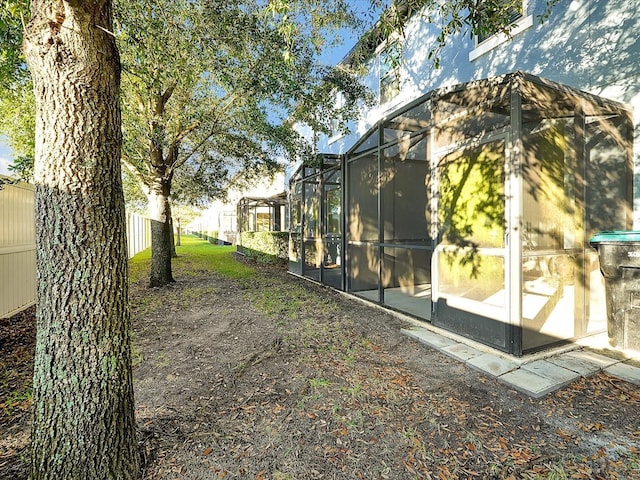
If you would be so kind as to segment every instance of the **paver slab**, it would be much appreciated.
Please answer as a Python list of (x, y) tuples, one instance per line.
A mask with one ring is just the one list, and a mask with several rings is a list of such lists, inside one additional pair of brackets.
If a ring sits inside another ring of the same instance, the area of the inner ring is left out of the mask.
[(621, 360), (600, 354), (587, 350), (576, 350), (574, 351), (568, 352), (564, 355), (572, 356), (577, 358), (584, 359), (597, 364), (603, 368), (605, 368), (619, 362)]
[(459, 343), (446, 337), (430, 331), (426, 329), (418, 327), (407, 329), (401, 329), (402, 333), (436, 349), (441, 349)]
[(494, 355), (487, 353), (470, 359), (466, 362), (470, 367), (495, 377), (502, 375), (519, 367), (519, 363)]
[(523, 365), (522, 364), (522, 369), (533, 372), (543, 377), (549, 378), (549, 379), (557, 384), (557, 389), (572, 382), (581, 377), (580, 374), (557, 365), (546, 360), (537, 360)]
[(455, 358), (464, 361), (477, 357), (484, 353), (468, 345), (461, 343), (456, 343), (456, 344), (442, 348), (442, 352)]
[(590, 352), (586, 351), (572, 351), (549, 358), (548, 361), (554, 364), (577, 373), (584, 377), (590, 376), (604, 368), (617, 363), (617, 360)]
[(640, 368), (624, 363), (617, 363), (605, 369), (605, 371), (611, 375), (634, 384), (636, 385), (640, 385)]
[(520, 368), (497, 377), (498, 381), (502, 382), (515, 389), (535, 398), (539, 398), (559, 388), (559, 383), (553, 380), (548, 377), (542, 376), (530, 370)]

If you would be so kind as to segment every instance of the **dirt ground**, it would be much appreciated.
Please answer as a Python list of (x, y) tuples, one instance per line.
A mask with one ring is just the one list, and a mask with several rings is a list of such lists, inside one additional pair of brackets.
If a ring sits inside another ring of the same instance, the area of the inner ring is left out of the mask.
[[(134, 336), (136, 410), (142, 465), (141, 479), (168, 479), (394, 479), (541, 478), (640, 479), (640, 388), (602, 374), (578, 381), (541, 399), (532, 399), (400, 334), (404, 322), (383, 311), (292, 276), (277, 268), (257, 266), (254, 276), (235, 280), (199, 269), (167, 288), (150, 290), (141, 282), (131, 287)], [(0, 346), (3, 375), (0, 393), (0, 479), (25, 479), (30, 409), (30, 396), (11, 394), (29, 383), (33, 345), (33, 310), (0, 322)]]

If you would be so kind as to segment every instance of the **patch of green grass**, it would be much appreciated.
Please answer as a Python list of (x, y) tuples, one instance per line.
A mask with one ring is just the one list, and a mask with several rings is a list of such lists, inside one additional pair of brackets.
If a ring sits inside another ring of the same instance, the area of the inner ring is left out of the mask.
[[(183, 235), (181, 239), (181, 245), (176, 247), (177, 258), (172, 259), (172, 269), (175, 278), (194, 276), (208, 272), (214, 272), (228, 278), (237, 280), (248, 279), (255, 275), (254, 269), (236, 260), (234, 256), (235, 246), (226, 246), (214, 245), (195, 236)], [(129, 269), (130, 283), (144, 282), (150, 275), (151, 249), (146, 249), (129, 260)]]
[(256, 308), (267, 315), (283, 315), (293, 320), (312, 313), (315, 316), (335, 313), (338, 309), (337, 305), (333, 302), (322, 299), (315, 295), (307, 289), (300, 285), (289, 284), (283, 285), (274, 281), (271, 277), (265, 281), (261, 281), (258, 289), (248, 293), (253, 296), (252, 301)]
[(237, 261), (233, 254), (236, 250), (236, 247), (231, 245), (226, 246), (214, 245), (206, 241), (194, 236), (183, 236), (181, 240), (181, 246), (176, 247), (177, 258), (175, 258), (173, 264), (177, 272), (186, 266), (190, 271), (197, 270), (213, 271), (228, 278), (240, 280), (250, 278), (255, 275), (255, 270), (251, 267)]
[(420, 434), (415, 426), (405, 426), (407, 427), (403, 427), (402, 432), (401, 431), (403, 437), (408, 440), (416, 439), (420, 439)]
[(353, 414), (346, 417), (347, 422), (346, 423), (347, 428), (352, 429), (361, 429), (365, 423), (366, 420), (365, 415), (362, 410), (356, 410)]
[(630, 471), (636, 472), (640, 474), (640, 454), (634, 453), (629, 453), (626, 460), (627, 460), (629, 467)]
[(345, 392), (349, 394), (351, 397), (358, 398), (361, 396), (362, 392), (362, 385), (359, 383), (355, 383), (355, 384), (349, 387), (345, 388)]
[(356, 354), (352, 348), (347, 348), (344, 354), (343, 353), (343, 358), (345, 362), (345, 364), (351, 367), (355, 365), (356, 358)]
[(314, 377), (309, 379), (309, 383), (312, 388), (317, 388), (321, 387), (330, 386), (331, 382), (328, 380), (322, 378), (318, 378)]
[(156, 362), (156, 366), (160, 368), (166, 367), (170, 365), (170, 363), (171, 363), (169, 359), (165, 354), (161, 353), (157, 355)]
[(150, 275), (150, 271), (151, 249), (149, 248), (137, 254), (129, 260), (129, 277), (130, 283), (137, 283), (143, 281), (148, 281)]
[(296, 319), (305, 309), (308, 302), (305, 298), (305, 293), (303, 289), (299, 287), (286, 286), (275, 284), (262, 285), (259, 291), (255, 292), (254, 305), (262, 312), (268, 315), (276, 315), (281, 314), (292, 319)]

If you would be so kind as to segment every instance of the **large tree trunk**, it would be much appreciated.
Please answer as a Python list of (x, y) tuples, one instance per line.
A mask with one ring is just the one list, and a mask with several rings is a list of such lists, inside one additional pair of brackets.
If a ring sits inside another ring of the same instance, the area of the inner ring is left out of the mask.
[(172, 274), (172, 234), (170, 221), (169, 188), (168, 186), (158, 183), (158, 185), (150, 189), (148, 195), (149, 207), (151, 219), (152, 233), (152, 256), (150, 280), (150, 286), (154, 287), (158, 287), (166, 285), (174, 281)]
[(31, 479), (134, 479), (138, 472), (131, 366), (127, 263), (124, 204), (120, 173), (121, 127), (119, 101), (120, 63), (112, 31), (111, 2), (107, 0), (91, 1), (31, 0), (32, 17), (25, 31), (24, 51), (33, 77), (36, 102), (36, 140), (35, 181), (37, 245), (37, 340), (34, 374), (34, 417), (32, 430)]

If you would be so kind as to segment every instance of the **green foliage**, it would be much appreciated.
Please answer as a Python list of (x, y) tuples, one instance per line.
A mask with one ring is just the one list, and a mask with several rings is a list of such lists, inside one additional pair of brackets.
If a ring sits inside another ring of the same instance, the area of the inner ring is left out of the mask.
[(16, 79), (24, 77), (26, 70), (24, 59), (21, 51), (23, 22), (29, 18), (29, 0), (2, 0), (0, 10), (0, 89), (4, 89)]
[(288, 259), (288, 248), (289, 236), (288, 232), (270, 231), (264, 232), (240, 232), (240, 245), (239, 250), (249, 258), (265, 263), (273, 263)]
[(479, 247), (498, 248), (502, 247), (504, 240), (504, 211), (505, 205), (503, 156), (500, 145), (491, 146), (488, 144), (480, 148), (459, 153), (453, 153), (443, 158), (439, 164), (441, 184), (441, 199), (439, 203), (439, 218), (440, 230), (439, 235), (444, 244), (455, 246), (444, 253), (450, 268), (455, 264), (458, 272), (471, 276), (466, 278), (475, 278), (482, 272), (481, 257), (476, 254)]
[(315, 57), (323, 49), (323, 38), (333, 37), (327, 33), (354, 21), (343, 1), (290, 0), (269, 3), (266, 8), (251, 1), (210, 2), (206, 0), (151, 1), (139, 0), (135, 2), (115, 2), (116, 32), (123, 66), (122, 97), (124, 135), (123, 158), (128, 169), (145, 191), (161, 183), (174, 199), (193, 204), (211, 198), (224, 196), (226, 187), (252, 184), (256, 179), (271, 175), (281, 168), (278, 159), (285, 155), (295, 156), (305, 145), (292, 123), (306, 115), (307, 108), (296, 110), (327, 77), (327, 70), (319, 65)]
[(177, 228), (179, 224), (182, 228), (186, 225), (190, 224), (194, 219), (201, 215), (201, 210), (195, 207), (188, 205), (178, 203), (174, 203), (172, 207), (172, 215), (174, 223), (174, 228)]
[(32, 176), (35, 145), (35, 103), (31, 83), (21, 49), (23, 24), (29, 17), (29, 0), (3, 0), (0, 9), (0, 135), (6, 137), (14, 155), (14, 163), (9, 169), (23, 180), (29, 180)]
[(35, 100), (32, 85), (29, 77), (23, 76), (6, 85), (0, 85), (0, 134), (7, 138), (14, 156), (13, 164), (8, 168), (20, 178), (27, 181), (31, 179), (33, 174), (33, 165), (35, 154)]

